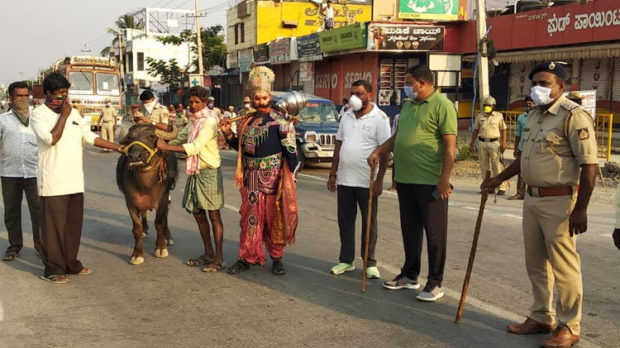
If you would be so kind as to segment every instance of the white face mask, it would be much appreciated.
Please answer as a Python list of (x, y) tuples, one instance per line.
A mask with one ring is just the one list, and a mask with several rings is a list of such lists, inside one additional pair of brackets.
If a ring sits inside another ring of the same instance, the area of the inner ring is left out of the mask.
[(153, 110), (156, 102), (155, 101), (151, 101), (153, 102), (145, 103), (144, 106), (147, 111), (147, 112), (151, 113)]
[(250, 109), (250, 104), (244, 104), (244, 108), (246, 109)]
[(111, 104), (110, 103), (106, 103), (105, 105), (106, 107), (110, 107)]
[(353, 95), (350, 97), (349, 104), (350, 106), (353, 111), (358, 111), (362, 109), (363, 104), (361, 99), (355, 95)]
[(532, 86), (531, 89), (530, 96), (536, 105), (546, 105), (552, 102), (553, 98), (550, 97), (551, 91), (553, 89), (549, 88), (540, 86)]

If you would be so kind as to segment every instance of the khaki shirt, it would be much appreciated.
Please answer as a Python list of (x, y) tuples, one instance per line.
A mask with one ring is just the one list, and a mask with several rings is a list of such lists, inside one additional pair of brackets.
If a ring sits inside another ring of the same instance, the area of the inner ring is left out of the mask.
[(474, 125), (474, 129), (478, 131), (478, 136), (485, 139), (489, 139), (500, 138), (500, 131), (507, 129), (502, 114), (496, 111), (492, 111), (491, 115), (487, 115), (486, 113), (482, 112), (477, 115)]
[(592, 118), (583, 108), (562, 96), (547, 111), (543, 111), (540, 107), (536, 107), (529, 112), (523, 132), (523, 147), (520, 170), (522, 178), (526, 184), (537, 187), (574, 186), (578, 184), (581, 164), (598, 164), (596, 136)]
[(141, 109), (141, 110), (146, 117), (155, 122), (160, 123), (168, 124), (169, 122), (169, 116), (167, 108), (158, 103), (156, 103), (154, 107), (152, 112), (150, 114), (143, 105)]
[(101, 112), (102, 122), (113, 122), (115, 117), (117, 116), (117, 113), (115, 108), (111, 107), (104, 107)]

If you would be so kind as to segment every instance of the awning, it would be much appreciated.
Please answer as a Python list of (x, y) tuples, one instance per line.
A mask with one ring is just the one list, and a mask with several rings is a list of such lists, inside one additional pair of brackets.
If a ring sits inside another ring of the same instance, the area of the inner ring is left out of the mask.
[[(610, 58), (620, 57), (620, 44), (610, 44), (606, 45), (587, 45), (566, 47), (547, 49), (537, 49), (506, 52), (498, 52), (494, 59), (501, 63), (511, 63), (537, 61), (567, 60), (572, 59)], [(463, 60), (470, 61), (476, 60), (474, 55), (463, 56)]]

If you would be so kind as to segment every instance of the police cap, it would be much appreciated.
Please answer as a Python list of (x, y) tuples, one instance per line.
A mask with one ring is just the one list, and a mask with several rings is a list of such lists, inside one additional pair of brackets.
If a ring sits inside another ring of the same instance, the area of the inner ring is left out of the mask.
[(530, 81), (536, 73), (541, 72), (548, 72), (554, 74), (559, 77), (562, 81), (566, 81), (567, 77), (566, 69), (562, 63), (556, 62), (546, 62), (538, 64), (529, 74)]

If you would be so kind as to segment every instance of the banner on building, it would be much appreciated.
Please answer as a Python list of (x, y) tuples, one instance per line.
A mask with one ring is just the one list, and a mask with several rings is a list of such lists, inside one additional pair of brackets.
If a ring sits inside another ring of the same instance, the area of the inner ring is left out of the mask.
[(419, 19), (441, 21), (448, 21), (465, 20), (466, 12), (467, 0), (399, 0), (399, 5), (398, 18), (403, 19)]
[(314, 79), (313, 74), (313, 63), (311, 62), (300, 62), (299, 64), (300, 68), (299, 73), (299, 81), (302, 82), (311, 81)]
[[(581, 96), (582, 100), (581, 101), (581, 105), (594, 119), (596, 116), (596, 90), (585, 90), (583, 91), (577, 91)], [(569, 92), (565, 92), (563, 96), (568, 96)]]
[(445, 27), (441, 26), (377, 23), (371, 23), (368, 28), (368, 39), (367, 46), (368, 50), (391, 51), (395, 51), (399, 52), (406, 51), (443, 51), (444, 45)]
[(282, 64), (289, 63), (291, 60), (290, 53), (291, 49), (290, 42), (290, 38), (284, 38), (272, 41), (271, 41), (269, 46), (269, 64)]
[(297, 50), (300, 63), (301, 62), (307, 62), (320, 60), (323, 58), (322, 54), (320, 50), (320, 44), (319, 37), (318, 33), (314, 33), (309, 35), (303, 36), (297, 38)]
[(256, 46), (255, 46), (253, 51), (255, 64), (268, 64), (270, 59), (269, 54), (269, 47), (267, 43), (263, 43)]
[(365, 23), (358, 23), (345, 26), (339, 28), (323, 31), (319, 33), (320, 47), (320, 51), (324, 53), (327, 52), (341, 51), (365, 47), (367, 43), (367, 32)]

